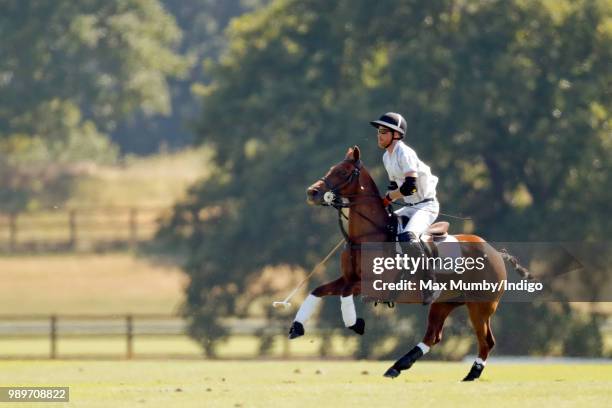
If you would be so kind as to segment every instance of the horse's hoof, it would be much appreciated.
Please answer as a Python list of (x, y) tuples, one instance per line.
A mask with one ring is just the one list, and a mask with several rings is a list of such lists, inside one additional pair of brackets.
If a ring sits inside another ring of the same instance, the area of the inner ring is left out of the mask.
[(479, 378), (484, 370), (484, 366), (482, 364), (474, 363), (470, 371), (462, 381), (464, 382), (468, 382), (473, 381)]
[(289, 332), (288, 339), (293, 339), (301, 336), (305, 333), (303, 325), (300, 322), (294, 321), (291, 326)]
[(384, 377), (391, 378), (395, 378), (399, 376), (400, 375), (400, 371), (393, 367), (391, 367), (384, 373)]
[(363, 335), (365, 331), (365, 321), (361, 318), (357, 318), (356, 323), (348, 328), (360, 335)]

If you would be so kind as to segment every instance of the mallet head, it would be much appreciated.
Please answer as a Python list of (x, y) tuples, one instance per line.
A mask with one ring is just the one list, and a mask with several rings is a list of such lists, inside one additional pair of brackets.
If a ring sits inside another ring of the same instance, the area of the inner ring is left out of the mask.
[(289, 308), (291, 305), (292, 304), (286, 301), (276, 301), (274, 302), (273, 303), (273, 307), (276, 308)]

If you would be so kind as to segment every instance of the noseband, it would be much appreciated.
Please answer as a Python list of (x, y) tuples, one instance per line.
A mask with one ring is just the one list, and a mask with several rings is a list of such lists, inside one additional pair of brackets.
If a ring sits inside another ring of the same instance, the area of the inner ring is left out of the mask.
[(346, 159), (342, 162), (349, 162), (353, 167), (353, 169), (347, 177), (347, 178), (335, 186), (330, 184), (329, 180), (325, 177), (318, 179), (323, 182), (328, 191), (324, 195), (323, 199), (325, 203), (324, 205), (328, 205), (336, 207), (336, 208), (345, 206), (343, 199), (348, 199), (353, 196), (342, 195), (339, 191), (351, 184), (356, 180), (359, 180), (360, 172), (362, 165), (358, 159), (356, 162)]
[[(340, 191), (355, 182), (359, 180), (362, 165), (360, 160), (354, 161), (347, 159), (340, 163), (347, 162), (351, 164), (353, 168), (349, 175), (342, 181), (336, 185), (332, 185), (326, 177), (318, 179), (323, 182), (328, 191), (325, 192), (323, 198), (323, 205), (334, 207), (338, 212), (338, 221), (339, 227), (348, 245), (352, 258), (352, 251), (360, 248), (360, 244), (356, 244), (353, 240), (362, 238), (368, 235), (381, 234), (389, 235), (391, 230), (390, 224), (381, 225), (368, 216), (355, 208), (357, 198), (380, 200), (382, 199), (377, 195), (359, 193), (349, 195), (340, 193)], [(341, 218), (348, 220), (348, 218), (342, 211), (343, 208), (350, 208), (353, 213), (368, 221), (375, 229), (375, 231), (351, 239), (345, 229)], [(351, 202), (351, 199), (356, 201)]]

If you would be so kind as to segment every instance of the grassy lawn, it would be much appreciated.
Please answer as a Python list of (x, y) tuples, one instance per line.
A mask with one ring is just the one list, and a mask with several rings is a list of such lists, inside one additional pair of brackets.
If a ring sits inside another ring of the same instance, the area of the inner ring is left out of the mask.
[(107, 254), (73, 254), (0, 257), (0, 314), (101, 314), (152, 313), (169, 314), (174, 313), (183, 301), (183, 288), (187, 283), (187, 277), (178, 267), (166, 265), (155, 264), (127, 253), (111, 253)]
[(76, 187), (66, 205), (73, 207), (106, 206), (171, 206), (178, 199), (184, 196), (186, 190), (193, 182), (209, 176), (211, 168), (210, 162), (212, 151), (206, 147), (199, 147), (172, 153), (166, 153), (145, 157), (128, 157), (123, 166), (99, 167), (91, 170), (88, 175), (81, 177), (77, 182)]
[[(57, 345), (58, 358), (83, 358), (124, 359), (126, 354), (126, 335), (116, 335), (100, 337), (60, 336)], [(135, 335), (133, 339), (133, 348), (134, 358), (163, 358), (168, 356), (180, 358), (200, 358), (203, 354), (201, 347), (192, 339), (186, 335)], [(0, 359), (5, 358), (17, 359), (22, 358), (49, 358), (50, 342), (48, 336), (38, 336), (36, 337), (0, 337)], [(285, 351), (293, 358), (318, 358), (323, 339), (317, 336), (301, 342), (285, 342), (286, 336), (283, 332), (275, 337), (273, 345), (266, 355), (265, 358), (283, 358)], [(225, 359), (255, 359), (259, 354), (260, 339), (253, 335), (233, 335), (225, 342), (218, 346), (217, 351), (219, 357)], [(325, 343), (325, 349), (329, 356), (348, 358), (356, 347), (356, 337), (349, 337), (333, 336), (330, 343)]]
[(288, 406), (328, 407), (349, 406), (420, 406), (453, 407), (459, 406), (482, 407), (599, 407), (608, 405), (612, 394), (612, 365), (583, 365), (489, 364), (480, 382), (462, 384), (458, 381), (469, 370), (469, 363), (451, 363), (421, 362), (395, 380), (383, 378), (382, 374), (391, 362), (289, 361), (274, 362), (206, 361), (169, 361), (108, 362), (92, 361), (0, 361), (0, 382), (4, 385), (45, 385), (70, 386), (71, 403), (57, 404), (53, 406), (78, 407), (127, 407), (138, 406), (161, 407), (265, 407)]

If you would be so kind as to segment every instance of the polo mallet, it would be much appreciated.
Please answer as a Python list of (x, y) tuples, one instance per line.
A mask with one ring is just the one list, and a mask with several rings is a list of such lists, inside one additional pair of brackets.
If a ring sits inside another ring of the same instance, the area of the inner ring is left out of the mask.
[(275, 308), (283, 307), (285, 309), (291, 306), (291, 302), (290, 304), (289, 301), (302, 286), (308, 281), (311, 276), (321, 268), (338, 249), (344, 242), (344, 239), (341, 239), (332, 250), (328, 253), (326, 257), (315, 266), (311, 271), (298, 285), (283, 301), (276, 301), (271, 304)]

